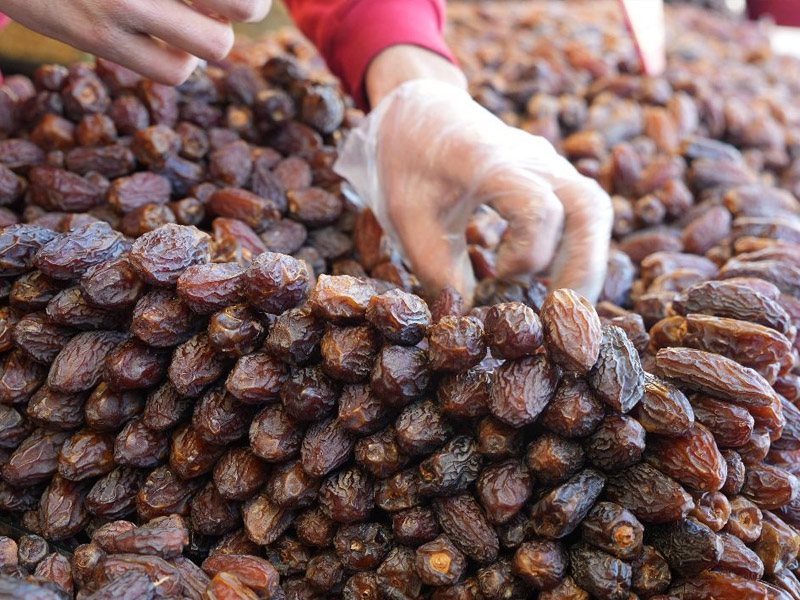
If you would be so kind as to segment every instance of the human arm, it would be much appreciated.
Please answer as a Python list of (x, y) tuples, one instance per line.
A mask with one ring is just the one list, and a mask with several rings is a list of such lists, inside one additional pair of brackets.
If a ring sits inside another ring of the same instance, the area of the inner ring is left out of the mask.
[(46, 36), (57, 39), (79, 49), (121, 64), (159, 82), (173, 85), (181, 83), (193, 72), (198, 59), (220, 60), (228, 54), (233, 43), (232, 22), (261, 20), (268, 12), (272, 0), (193, 0), (192, 6), (181, 0), (60, 0), (56, 3), (51, 0), (0, 0), (0, 11), (21, 24)]
[(583, 177), (543, 139), (506, 126), (468, 97), (464, 75), (452, 62), (443, 38), (443, 3), (430, 0), (288, 0), (289, 7), (300, 28), (315, 43), (333, 71), (339, 75), (348, 91), (373, 111), (348, 140), (335, 168), (351, 183), (401, 249), (414, 272), (431, 292), (450, 284), (470, 300), (475, 282), (467, 252), (464, 232), (470, 215), (480, 204), (490, 204), (511, 224), (498, 250), (498, 273), (503, 277), (523, 276), (549, 269), (556, 287), (572, 287), (596, 299), (604, 278), (612, 218), (610, 200), (596, 183)]

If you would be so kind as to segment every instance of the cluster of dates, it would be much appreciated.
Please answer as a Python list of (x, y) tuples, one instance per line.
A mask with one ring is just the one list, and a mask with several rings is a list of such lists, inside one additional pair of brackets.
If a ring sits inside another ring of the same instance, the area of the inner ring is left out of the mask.
[[(332, 167), (336, 145), (359, 118), (331, 83), (288, 54), (199, 72), (181, 89), (161, 87), (109, 63), (41, 68), (32, 81), (11, 76), (0, 89), (0, 528), (0, 597), (50, 600), (253, 599), (618, 600), (799, 600), (800, 346), (800, 202), (799, 112), (788, 99), (800, 88), (799, 63), (769, 56), (757, 27), (719, 22), (692, 8), (671, 11), (670, 66), (663, 79), (642, 78), (612, 3), (454, 6), (452, 39), (481, 101), (511, 122), (550, 139), (582, 170), (614, 193), (615, 230), (607, 280), (597, 308), (567, 289), (548, 294), (537, 281), (505, 282), (494, 279), (494, 253), (507, 225), (487, 207), (475, 214), (466, 230), (479, 283), (472, 311), (448, 288), (427, 304), (372, 216), (347, 202)], [(305, 59), (305, 46), (288, 37), (282, 47)]]
[[(608, 274), (597, 310), (602, 319), (623, 328), (637, 349), (646, 375), (644, 398), (628, 413), (647, 433), (640, 464), (610, 477), (647, 496), (655, 510), (658, 485), (634, 471), (654, 468), (681, 484), (691, 497), (692, 509), (682, 504), (678, 493), (668, 505), (678, 512), (666, 519), (680, 519), (668, 550), (648, 538), (651, 519), (622, 498), (614, 498), (646, 525), (644, 538), (668, 560), (673, 576), (686, 580), (667, 591), (676, 598), (800, 598), (797, 577), (796, 480), (800, 444), (796, 432), (800, 394), (797, 329), (800, 324), (800, 144), (800, 114), (791, 99), (800, 86), (800, 61), (771, 54), (763, 29), (686, 7), (668, 10), (668, 69), (662, 78), (637, 76), (636, 56), (614, 3), (564, 4), (554, 3), (454, 6), (450, 41), (469, 76), (474, 97), (508, 122), (551, 140), (583, 173), (598, 180), (613, 197), (615, 218)], [(484, 250), (473, 245), (471, 255), (477, 270), (492, 274)], [(765, 541), (771, 538), (780, 551), (763, 553)], [(746, 489), (756, 480), (766, 494)], [(670, 383), (665, 387), (650, 378), (651, 373)], [(593, 596), (610, 598), (579, 582)], [(753, 581), (762, 577), (772, 585), (762, 588)], [(584, 598), (579, 592), (555, 597)], [(755, 404), (751, 392), (765, 393)], [(721, 555), (713, 548), (720, 539)], [(649, 593), (633, 588), (640, 597)]]

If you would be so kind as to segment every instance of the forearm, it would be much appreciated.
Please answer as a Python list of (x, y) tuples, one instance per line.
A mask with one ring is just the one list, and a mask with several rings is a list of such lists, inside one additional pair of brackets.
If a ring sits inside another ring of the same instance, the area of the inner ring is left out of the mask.
[(466, 89), (466, 79), (463, 73), (455, 64), (438, 54), (417, 46), (401, 44), (386, 49), (373, 59), (368, 67), (365, 78), (366, 93), (371, 106), (377, 105), (380, 100), (401, 84), (414, 79), (431, 79), (447, 82), (462, 88)]
[[(287, 5), (297, 25), (317, 47), (332, 71), (341, 78), (346, 89), (363, 108), (368, 106), (366, 83), (368, 70), (372, 71), (373, 61), (380, 67), (369, 76), (385, 71), (380, 65), (396, 65), (407, 60), (413, 63), (404, 68), (405, 80), (427, 75), (452, 78), (444, 72), (450, 70), (441, 65), (453, 59), (444, 41), (443, 32), (445, 13), (444, 0), (287, 0)], [(380, 95), (386, 84), (376, 82), (390, 79), (383, 76), (375, 78), (376, 95)], [(397, 46), (415, 46), (417, 51), (386, 50)], [(423, 55), (421, 48), (430, 51)], [(420, 73), (412, 78), (412, 73)]]

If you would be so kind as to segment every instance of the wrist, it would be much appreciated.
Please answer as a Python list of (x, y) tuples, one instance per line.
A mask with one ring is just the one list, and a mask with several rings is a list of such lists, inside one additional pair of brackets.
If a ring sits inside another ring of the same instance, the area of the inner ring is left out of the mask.
[(441, 81), (466, 89), (467, 85), (465, 76), (459, 68), (442, 55), (418, 46), (406, 44), (400, 44), (385, 49), (372, 60), (366, 72), (365, 81), (366, 94), (370, 104), (373, 108), (386, 96), (399, 86), (408, 81), (416, 79), (429, 79)]

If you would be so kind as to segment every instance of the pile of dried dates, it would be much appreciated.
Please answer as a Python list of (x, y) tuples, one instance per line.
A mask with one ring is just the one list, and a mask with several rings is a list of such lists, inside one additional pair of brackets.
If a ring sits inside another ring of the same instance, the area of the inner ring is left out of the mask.
[(507, 225), (488, 207), (473, 215), (467, 233), (473, 265), (481, 280), (474, 299), (462, 299), (451, 288), (427, 299), (370, 212), (351, 204), (332, 168), (338, 145), (361, 118), (304, 42), (286, 33), (239, 52), (237, 61), (199, 71), (177, 90), (155, 84), (113, 64), (42, 66), (32, 79), (11, 75), (0, 89), (0, 596), (12, 600), (253, 600), (258, 599), (431, 600), (800, 600), (800, 340), (800, 106), (800, 61), (771, 56), (761, 26), (739, 23), (689, 7), (669, 9), (669, 68), (663, 78), (643, 78), (614, 2), (453, 4), (450, 38), (480, 101), (507, 121), (546, 138), (613, 195), (616, 219), (607, 279), (597, 307), (571, 290), (547, 291), (539, 281), (498, 281), (494, 272), (495, 251)]

